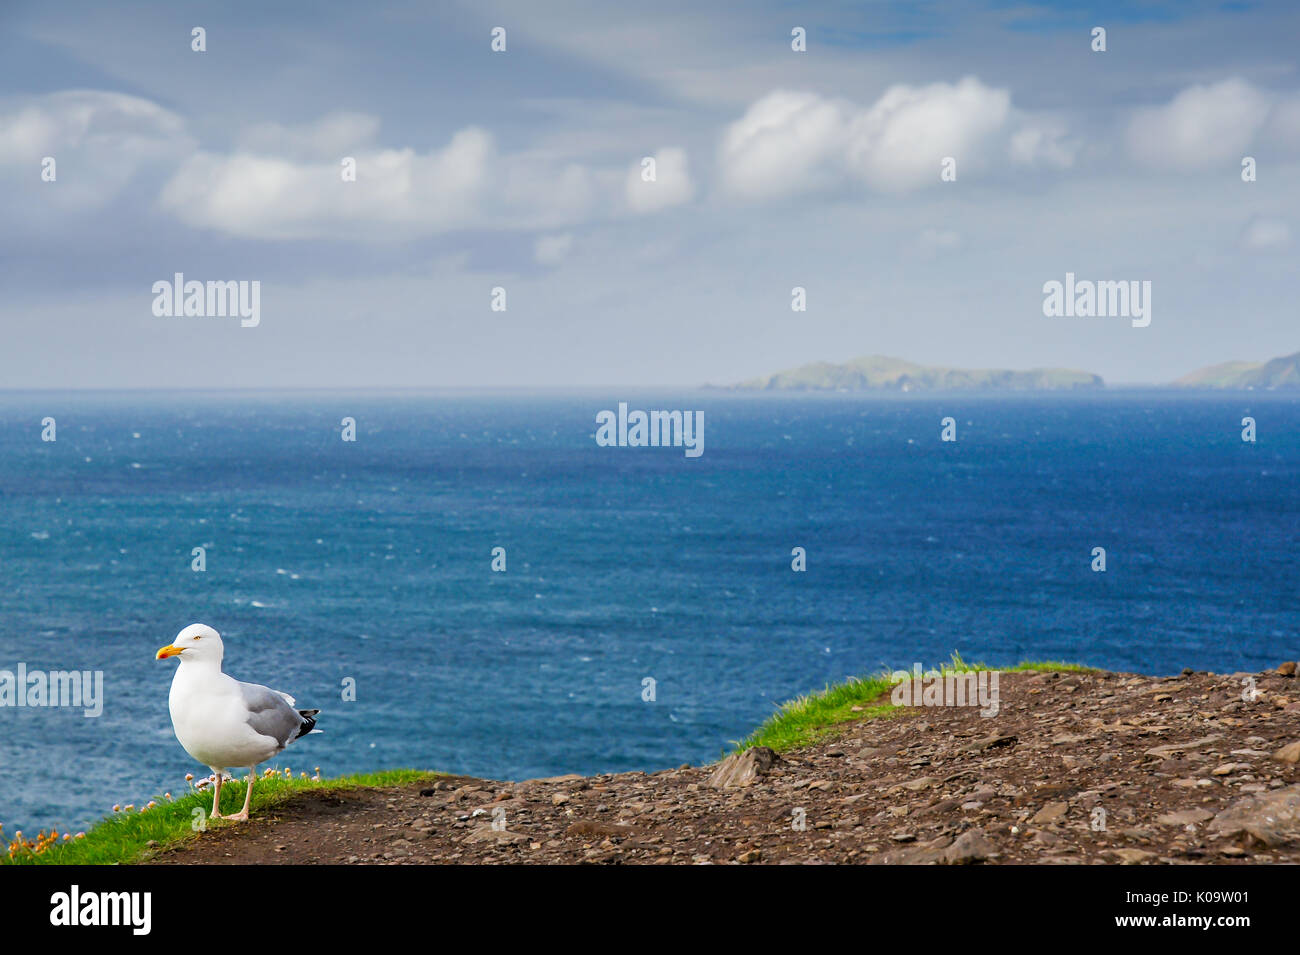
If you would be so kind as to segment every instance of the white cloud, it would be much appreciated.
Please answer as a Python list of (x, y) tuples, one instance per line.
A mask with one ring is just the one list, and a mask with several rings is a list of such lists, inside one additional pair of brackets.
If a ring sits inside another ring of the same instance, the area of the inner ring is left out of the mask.
[(415, 226), (434, 231), (468, 224), (486, 186), (493, 149), (489, 135), (473, 127), (456, 134), (444, 149), (419, 156), (412, 149), (357, 152), (357, 181), (342, 182), (340, 160), (311, 163), (245, 152), (225, 156), (201, 151), (184, 162), (161, 192), (160, 205), (189, 225), (216, 229), (233, 235), (264, 238), (295, 238), (343, 234), (350, 224), (364, 229), (382, 226), (402, 233)]
[(9, 101), (0, 114), (0, 162), (32, 161), (68, 148), (113, 152), (116, 156), (144, 157), (170, 151), (168, 145), (183, 135), (184, 123), (178, 116), (147, 100), (125, 94), (88, 90), (70, 90)]
[(1187, 169), (1238, 162), (1265, 123), (1270, 110), (1269, 97), (1241, 79), (1234, 78), (1210, 85), (1194, 85), (1180, 92), (1167, 105), (1139, 110), (1130, 121), (1127, 131), (1127, 145), (1134, 158), (1149, 166)]
[(847, 129), (850, 104), (825, 99), (816, 94), (777, 90), (765, 96), (753, 104), (740, 119), (730, 125), (723, 134), (719, 156), (720, 173), (724, 187), (733, 194), (746, 198), (768, 198), (797, 193), (825, 185), (841, 175), (848, 136)]
[(956, 160), (959, 179), (970, 171), (981, 172), (1007, 157), (1018, 163), (1071, 166), (1075, 152), (1060, 121), (1040, 124), (1012, 108), (1009, 91), (988, 86), (969, 76), (955, 84), (937, 83), (922, 86), (894, 85), (867, 107), (810, 93), (779, 90), (762, 97), (724, 131), (719, 151), (720, 176), (725, 189), (734, 196), (750, 199), (773, 198), (856, 181), (880, 191), (904, 191), (939, 182), (941, 162), (948, 156)]
[(955, 157), (960, 176), (963, 168), (981, 167), (987, 142), (1006, 125), (1011, 110), (1009, 92), (991, 88), (971, 76), (954, 85), (938, 83), (923, 87), (893, 86), (869, 109), (855, 117), (850, 128), (849, 158), (851, 167), (874, 188), (905, 189), (939, 181), (940, 161), (945, 157)]
[[(489, 132), (476, 127), (461, 129), (444, 147), (421, 154), (410, 148), (386, 149), (372, 144), (379, 121), (363, 114), (339, 113), (302, 125), (262, 124), (244, 131), (233, 154), (200, 152), (188, 157), (162, 189), (159, 205), (189, 225), (249, 238), (293, 239), (337, 236), (403, 239), (464, 229), (553, 229), (628, 212), (652, 212), (688, 201), (695, 194), (684, 149), (667, 147), (656, 153), (657, 181), (636, 189), (613, 164), (602, 167), (571, 161), (549, 150), (501, 154)], [(345, 155), (356, 160), (356, 181), (343, 181), (340, 164)]]
[[(535, 154), (500, 155), (489, 132), (471, 126), (456, 133), (445, 147), (421, 154), (411, 149), (356, 149), (356, 181), (343, 182), (339, 157), (315, 162), (245, 151), (227, 155), (199, 152), (186, 161), (162, 190), (160, 205), (191, 226), (212, 228), (237, 236), (281, 239), (347, 236), (406, 238), (466, 228), (505, 229), (552, 228), (584, 219), (597, 205), (597, 193), (612, 189), (613, 174)], [(253, 137), (264, 142), (284, 132), (263, 130)], [(312, 139), (313, 129), (297, 140), (296, 147)], [(358, 123), (345, 131), (352, 136), (361, 131)]]
[(47, 156), (55, 158), (57, 178), (43, 194), (45, 203), (66, 208), (94, 208), (113, 198), (143, 165), (172, 161), (194, 148), (193, 140), (186, 134), (184, 122), (175, 114), (147, 100), (125, 94), (90, 90), (69, 90), (49, 94), (10, 98), (0, 104), (0, 166), (30, 166), (31, 182), (40, 182), (40, 162)]
[(655, 179), (649, 182), (643, 178), (643, 161), (636, 162), (628, 171), (625, 181), (625, 198), (628, 206), (633, 212), (644, 213), (655, 212), (690, 201), (694, 195), (694, 187), (689, 172), (686, 151), (677, 147), (664, 147), (654, 154)]

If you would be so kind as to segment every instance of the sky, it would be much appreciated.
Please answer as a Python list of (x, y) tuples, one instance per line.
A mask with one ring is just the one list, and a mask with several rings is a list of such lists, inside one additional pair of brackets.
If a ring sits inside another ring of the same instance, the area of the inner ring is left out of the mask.
[[(2, 0), (0, 17), (0, 388), (365, 388), (686, 386), (729, 383), (806, 363), (884, 354), (927, 364), (1001, 368), (1070, 367), (1101, 374), (1110, 384), (1158, 383), (1227, 359), (1260, 360), (1300, 350), (1296, 281), (1300, 217), (1300, 4), (1147, 2), (1085, 4), (873, 2), (437, 2), (117, 3)], [(1139, 328), (1125, 317), (1044, 316), (1044, 283), (1077, 280), (1151, 282), (1150, 324)], [(157, 315), (155, 285), (178, 274), (196, 282), (259, 282), (257, 325), (229, 316)], [(792, 310), (794, 288), (805, 289), (806, 310)]]

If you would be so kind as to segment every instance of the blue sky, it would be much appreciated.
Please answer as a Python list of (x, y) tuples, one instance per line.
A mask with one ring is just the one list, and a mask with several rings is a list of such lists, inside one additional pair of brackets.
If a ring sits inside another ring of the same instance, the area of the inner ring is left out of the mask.
[[(0, 387), (224, 387), (675, 386), (730, 382), (806, 362), (882, 353), (927, 363), (990, 367), (1069, 366), (1096, 372), (1117, 383), (1165, 381), (1202, 364), (1300, 351), (1295, 282), (1300, 206), (1300, 12), (1291, 4), (1106, 3), (1093, 5), (898, 3), (452, 3), (302, 4), (20, 3), (0, 5), (0, 316)], [(1152, 322), (1044, 318), (1042, 285), (1070, 271), (1085, 279), (1152, 281)], [(262, 322), (154, 316), (151, 285), (178, 272), (190, 279), (261, 281)], [(808, 311), (790, 311), (792, 287), (807, 288)], [(1241, 181), (1241, 157), (1256, 158), (1258, 181)], [(340, 181), (343, 156), (357, 159), (357, 182)], [(1107, 52), (1090, 50), (1092, 27), (1107, 29)], [(955, 157), (957, 181), (940, 182), (940, 160)], [(656, 158), (656, 182), (639, 180), (643, 157)], [(807, 52), (790, 50), (792, 28), (807, 30)], [(489, 309), (492, 288), (506, 288), (507, 311)], [(191, 51), (192, 27), (206, 29), (207, 52)], [(490, 50), (492, 28), (506, 29), (506, 52)], [(41, 181), (43, 158), (56, 159), (57, 180)]]

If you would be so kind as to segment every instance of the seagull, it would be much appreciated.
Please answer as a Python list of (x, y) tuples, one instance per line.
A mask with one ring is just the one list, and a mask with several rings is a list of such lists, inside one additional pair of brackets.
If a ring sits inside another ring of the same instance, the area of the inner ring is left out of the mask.
[[(192, 624), (179, 632), (173, 643), (157, 650), (156, 660), (177, 656), (181, 658), (169, 694), (169, 707), (175, 735), (188, 754), (214, 771), (215, 787), (211, 818), (247, 821), (256, 765), (281, 752), (293, 741), (313, 731), (319, 709), (297, 710), (293, 697), (262, 685), (239, 682), (222, 671), (224, 648), (218, 631), (204, 624)], [(223, 772), (229, 767), (249, 769), (249, 781), (242, 811), (224, 817), (218, 812)]]

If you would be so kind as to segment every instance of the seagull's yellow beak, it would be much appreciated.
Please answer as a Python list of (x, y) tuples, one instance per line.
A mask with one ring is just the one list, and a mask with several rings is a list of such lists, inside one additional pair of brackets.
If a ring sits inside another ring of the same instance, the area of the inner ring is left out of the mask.
[(161, 648), (157, 651), (156, 658), (159, 660), (178, 655), (183, 652), (183, 648), (172, 645), (168, 645)]

